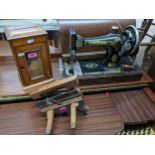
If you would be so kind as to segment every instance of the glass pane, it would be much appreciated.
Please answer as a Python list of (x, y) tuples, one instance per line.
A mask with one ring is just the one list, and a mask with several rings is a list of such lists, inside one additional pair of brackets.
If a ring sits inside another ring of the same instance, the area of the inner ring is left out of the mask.
[(42, 60), (40, 54), (40, 49), (33, 49), (33, 50), (26, 52), (26, 55), (28, 67), (29, 73), (31, 80), (33, 80), (41, 78), (45, 76), (45, 73), (44, 72)]

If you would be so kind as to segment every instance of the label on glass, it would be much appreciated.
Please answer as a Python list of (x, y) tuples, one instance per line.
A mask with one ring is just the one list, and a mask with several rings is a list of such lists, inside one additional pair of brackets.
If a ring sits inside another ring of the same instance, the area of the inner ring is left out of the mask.
[(37, 58), (38, 54), (38, 52), (34, 51), (33, 52), (29, 52), (28, 55), (28, 59)]

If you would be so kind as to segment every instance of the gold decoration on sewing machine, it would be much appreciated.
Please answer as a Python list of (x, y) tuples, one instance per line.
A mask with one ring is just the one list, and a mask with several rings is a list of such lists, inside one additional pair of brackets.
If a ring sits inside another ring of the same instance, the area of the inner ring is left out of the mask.
[(89, 69), (94, 69), (98, 67), (99, 65), (95, 63), (89, 63), (84, 66)]
[[(102, 83), (103, 82), (113, 82), (127, 80), (136, 79), (136, 80), (140, 78), (142, 74), (142, 71), (135, 65), (133, 59), (132, 61), (131, 56), (136, 56), (137, 53), (139, 49), (140, 38), (139, 37), (139, 33), (135, 26), (131, 25), (129, 25), (123, 30), (122, 34), (118, 33), (118, 26), (112, 26), (112, 30), (107, 35), (94, 37), (90, 38), (86, 38), (79, 35), (73, 27), (72, 26), (69, 30), (69, 36), (70, 40), (69, 47), (69, 53), (67, 58), (65, 54), (62, 57), (62, 58), (64, 65), (64, 73), (66, 76), (70, 76), (74, 74), (79, 76), (78, 77), (82, 79), (79, 81), (85, 81), (82, 83), (89, 83), (89, 80), (91, 84), (94, 81), (94, 82), (98, 82), (100, 81), (96, 79), (103, 79)], [(97, 52), (94, 55), (92, 54), (96, 52), (88, 52), (87, 51), (88, 55), (87, 57), (85, 52), (85, 54), (80, 53), (80, 49), (90, 46), (98, 46), (103, 47), (103, 51)], [(110, 77), (115, 77), (116, 81), (114, 80), (110, 80)], [(128, 76), (128, 78), (123, 78), (123, 76)], [(131, 67), (125, 67), (127, 66), (133, 66)], [(132, 78), (133, 75), (136, 78)], [(84, 59), (84, 55), (85, 57), (87, 59)]]
[(113, 55), (111, 61), (112, 59), (113, 64), (114, 63), (118, 61), (118, 55)]

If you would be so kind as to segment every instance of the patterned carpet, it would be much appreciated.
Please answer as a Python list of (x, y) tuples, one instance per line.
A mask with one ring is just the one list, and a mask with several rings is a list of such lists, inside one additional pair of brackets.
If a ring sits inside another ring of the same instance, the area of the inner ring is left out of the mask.
[(128, 126), (126, 125), (123, 131), (120, 132), (116, 135), (155, 135), (155, 133), (152, 128), (152, 123), (146, 123), (148, 124), (134, 125), (130, 126), (132, 125)]

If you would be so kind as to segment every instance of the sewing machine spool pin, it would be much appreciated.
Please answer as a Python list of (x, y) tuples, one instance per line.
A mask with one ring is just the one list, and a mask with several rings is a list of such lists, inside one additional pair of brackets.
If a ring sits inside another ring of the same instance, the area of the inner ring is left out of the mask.
[(117, 26), (112, 26), (111, 34), (112, 33), (113, 34), (117, 34), (118, 32), (119, 27)]

